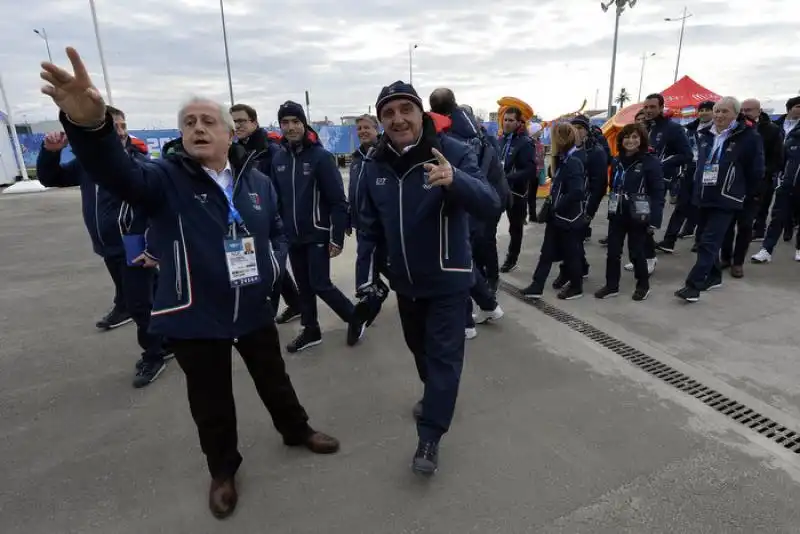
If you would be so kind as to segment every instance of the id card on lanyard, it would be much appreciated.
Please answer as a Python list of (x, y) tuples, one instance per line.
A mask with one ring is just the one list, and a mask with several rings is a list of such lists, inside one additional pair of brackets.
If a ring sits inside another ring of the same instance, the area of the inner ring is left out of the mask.
[(702, 181), (702, 185), (707, 186), (714, 186), (718, 184), (719, 168), (719, 159), (721, 156), (724, 140), (717, 148), (712, 150), (711, 158), (710, 161), (706, 162), (703, 169)]
[(221, 188), (228, 203), (228, 223), (230, 228), (234, 229), (238, 226), (244, 233), (244, 237), (235, 237), (235, 231), (223, 241), (224, 249), (231, 287), (239, 287), (257, 283), (261, 280), (259, 272), (257, 259), (255, 237), (249, 235), (243, 219), (233, 201), (233, 184)]
[(613, 176), (611, 192), (609, 193), (608, 210), (609, 215), (614, 215), (618, 213), (619, 209), (619, 189), (623, 186), (625, 171), (619, 164)]

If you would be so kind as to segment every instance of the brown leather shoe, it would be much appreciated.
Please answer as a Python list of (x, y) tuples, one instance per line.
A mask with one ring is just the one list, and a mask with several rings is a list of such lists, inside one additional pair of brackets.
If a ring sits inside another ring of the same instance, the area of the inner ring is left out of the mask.
[(308, 437), (302, 444), (315, 454), (332, 454), (338, 452), (340, 448), (340, 443), (338, 439), (321, 432), (314, 432), (308, 436)]
[(209, 507), (212, 514), (218, 519), (224, 519), (230, 516), (235, 510), (238, 500), (238, 494), (236, 489), (234, 476), (222, 481), (212, 480), (209, 493)]
[(731, 276), (735, 278), (740, 278), (744, 277), (743, 266), (739, 265), (734, 265), (732, 266), (731, 267)]

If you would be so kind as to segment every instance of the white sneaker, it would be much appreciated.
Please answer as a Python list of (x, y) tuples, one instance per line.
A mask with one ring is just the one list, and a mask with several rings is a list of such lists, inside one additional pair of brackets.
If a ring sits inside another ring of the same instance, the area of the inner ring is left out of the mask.
[(477, 329), (474, 327), (470, 328), (466, 328), (465, 331), (465, 339), (469, 340), (473, 339), (477, 337)]
[(647, 259), (647, 264), (648, 274), (653, 274), (654, 271), (657, 263), (657, 258), (650, 258), (652, 259)]
[(493, 310), (488, 311), (479, 309), (473, 316), (474, 320), (476, 324), (482, 324), (502, 318), (504, 316), (504, 312), (499, 305)]
[(800, 249), (799, 249), (797, 250), (796, 250), (794, 259), (796, 260), (794, 261), (800, 262)]
[[(751, 257), (751, 262), (760, 264), (767, 263), (771, 263), (772, 257), (769, 252), (762, 248), (760, 251)], [(796, 258), (797, 260), (797, 255)]]
[(634, 267), (633, 263), (629, 263), (631, 262), (628, 263), (624, 265), (624, 270), (630, 272), (634, 271)]

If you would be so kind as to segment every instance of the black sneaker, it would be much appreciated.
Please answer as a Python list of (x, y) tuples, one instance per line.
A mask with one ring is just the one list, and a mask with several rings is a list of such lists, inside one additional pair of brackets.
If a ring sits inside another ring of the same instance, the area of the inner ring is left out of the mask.
[(132, 384), (134, 388), (142, 388), (154, 382), (166, 368), (166, 364), (162, 359), (154, 362), (144, 362), (137, 371)]
[[(174, 354), (172, 350), (168, 348), (164, 348), (160, 355), (162, 360), (166, 362), (167, 361), (174, 358)], [(144, 364), (144, 360), (141, 356), (137, 361), (135, 365), (136, 371), (141, 370)]]
[(528, 299), (540, 299), (543, 294), (543, 290), (534, 283), (531, 283), (530, 285), (521, 291), (523, 298)]
[(792, 228), (788, 228), (784, 230), (783, 235), (783, 240), (784, 242), (788, 242), (792, 240), (794, 229)]
[(288, 344), (286, 348), (289, 353), (295, 353), (320, 344), (322, 340), (319, 327), (309, 328), (311, 327), (304, 327), (297, 337)]
[(434, 442), (426, 442), (420, 441), (412, 461), (412, 471), (416, 474), (424, 476), (431, 476), (435, 474), (438, 469), (438, 443)]
[(696, 236), (695, 235), (695, 230), (691, 230), (689, 231), (683, 231), (679, 232), (678, 237), (677, 235), (678, 239), (684, 239), (692, 237)]
[(570, 284), (562, 289), (557, 295), (557, 298), (563, 300), (572, 300), (580, 298), (583, 296), (583, 292), (581, 288), (575, 288)]
[(285, 324), (297, 319), (301, 317), (300, 311), (290, 307), (286, 307), (275, 319), (276, 324)]
[(606, 286), (602, 287), (602, 288), (595, 292), (594, 296), (599, 299), (605, 299), (615, 297), (619, 295), (619, 290), (610, 288)]
[(566, 276), (559, 274), (552, 284), (553, 289), (558, 290), (562, 289), (570, 283)]
[(712, 279), (707, 279), (705, 284), (701, 291), (707, 291), (720, 288), (723, 284), (722, 278), (716, 278)]
[(517, 267), (517, 263), (518, 262), (507, 259), (500, 268), (500, 272), (503, 273), (508, 273), (515, 269)]
[(667, 240), (663, 240), (656, 244), (656, 249), (663, 252), (670, 254), (674, 253), (674, 249), (675, 245), (674, 243)]
[(649, 297), (650, 293), (650, 288), (641, 288), (637, 287), (632, 296), (633, 301), (644, 301)]
[(422, 401), (421, 400), (416, 403), (415, 403), (413, 407), (412, 412), (414, 419), (418, 421), (422, 417), (423, 407)]
[(110, 311), (100, 320), (94, 325), (101, 330), (109, 330), (117, 328), (131, 322), (132, 318), (128, 312), (115, 307)]
[(606, 237), (604, 238), (600, 238), (598, 241), (598, 243), (602, 246), (607, 246), (608, 244), (608, 238)]
[(347, 346), (354, 346), (363, 337), (366, 327), (366, 320), (361, 319), (356, 316), (348, 325), (347, 334)]
[(679, 298), (692, 303), (699, 301), (700, 291), (691, 287), (685, 286), (674, 293), (674, 295)]

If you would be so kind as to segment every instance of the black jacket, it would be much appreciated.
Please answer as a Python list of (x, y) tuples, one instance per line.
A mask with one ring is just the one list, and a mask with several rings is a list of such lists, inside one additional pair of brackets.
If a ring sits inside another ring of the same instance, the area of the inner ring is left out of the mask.
[(271, 169), (272, 159), (274, 154), (281, 149), (277, 144), (270, 141), (264, 129), (258, 128), (247, 138), (243, 140), (237, 140), (237, 144), (241, 145), (248, 153), (254, 155), (254, 167), (264, 174), (271, 177)]
[(764, 179), (771, 184), (777, 173), (781, 171), (783, 167), (783, 147), (784, 137), (782, 128), (772, 122), (767, 114), (762, 111), (757, 124), (757, 130), (762, 139), (764, 152), (765, 166), (765, 174)]

